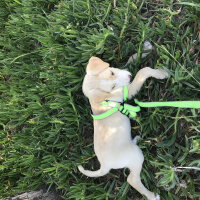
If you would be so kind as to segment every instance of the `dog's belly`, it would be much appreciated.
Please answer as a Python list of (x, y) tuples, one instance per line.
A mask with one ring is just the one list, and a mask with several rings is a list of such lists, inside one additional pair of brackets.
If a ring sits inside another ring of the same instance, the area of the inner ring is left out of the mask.
[(104, 163), (110, 167), (115, 169), (119, 168), (128, 167), (130, 161), (133, 161), (133, 155), (136, 159), (142, 156), (143, 157), (142, 153), (138, 146), (133, 144), (131, 136), (131, 129), (130, 120), (125, 116), (120, 113), (115, 113), (117, 114), (112, 117), (110, 117), (105, 120), (95, 120), (94, 123), (94, 149), (100, 163)]
[(105, 119), (99, 120), (94, 120), (94, 145), (99, 145), (102, 147), (111, 146), (115, 147), (120, 145), (123, 143), (129, 142), (131, 139), (131, 127), (129, 118), (119, 112), (118, 112)]

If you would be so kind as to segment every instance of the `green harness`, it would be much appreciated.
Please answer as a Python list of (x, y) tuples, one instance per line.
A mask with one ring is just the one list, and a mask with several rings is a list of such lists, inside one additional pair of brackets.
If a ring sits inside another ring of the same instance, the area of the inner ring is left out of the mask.
[(162, 102), (139, 102), (138, 100), (134, 99), (135, 104), (137, 104), (137, 106), (133, 106), (126, 103), (123, 103), (126, 102), (128, 99), (128, 88), (129, 87), (125, 86), (123, 88), (123, 102), (115, 102), (114, 101), (106, 100), (101, 103), (103, 105), (111, 107), (111, 109), (102, 114), (98, 115), (92, 115), (93, 119), (99, 120), (100, 119), (104, 119), (119, 111), (124, 114), (128, 116), (130, 118), (136, 118), (137, 114), (136, 113), (140, 111), (140, 107), (169, 107), (188, 108), (200, 108), (200, 101), (180, 101)]

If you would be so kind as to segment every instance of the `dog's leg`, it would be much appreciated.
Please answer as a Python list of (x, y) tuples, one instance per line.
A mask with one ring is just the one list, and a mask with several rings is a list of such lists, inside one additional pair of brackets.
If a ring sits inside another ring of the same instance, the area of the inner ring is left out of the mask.
[(86, 170), (80, 165), (79, 164), (78, 168), (80, 172), (89, 177), (98, 177), (106, 175), (110, 170), (110, 168), (108, 168), (101, 166), (101, 168), (100, 169), (96, 171), (92, 171)]
[(156, 78), (157, 79), (164, 79), (168, 77), (168, 73), (165, 70), (161, 69), (153, 69), (149, 67), (146, 67), (142, 69), (138, 71), (138, 72), (135, 77), (133, 81), (128, 87), (129, 94), (128, 98), (131, 98), (133, 96), (137, 94), (137, 93), (141, 88), (147, 78), (152, 77)]
[[(149, 50), (149, 52), (144, 53), (140, 56), (143, 58), (147, 56), (151, 51), (153, 47), (152, 46), (150, 42), (149, 41), (145, 41), (143, 46), (143, 50)], [(137, 53), (133, 54), (128, 60), (128, 61), (125, 66), (126, 66), (136, 60), (137, 56)]]
[(137, 166), (137, 169), (136, 167), (130, 168), (130, 172), (131, 171), (127, 179), (128, 183), (140, 193), (141, 193), (141, 194), (146, 196), (148, 200), (160, 200), (160, 196), (158, 195), (154, 195), (154, 193), (149, 191), (142, 183), (141, 181), (140, 174), (142, 166)]
[(137, 135), (137, 136), (134, 137), (133, 142), (136, 146), (137, 142), (137, 141), (141, 139), (141, 137)]

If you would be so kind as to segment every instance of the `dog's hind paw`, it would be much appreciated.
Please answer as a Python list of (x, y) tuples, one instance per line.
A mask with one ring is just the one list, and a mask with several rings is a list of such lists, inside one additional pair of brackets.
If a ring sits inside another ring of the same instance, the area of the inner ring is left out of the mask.
[(133, 142), (135, 144), (137, 144), (137, 141), (141, 139), (141, 137), (137, 135), (137, 136), (134, 137)]
[(155, 200), (160, 200), (160, 194), (159, 196), (158, 193), (154, 199)]

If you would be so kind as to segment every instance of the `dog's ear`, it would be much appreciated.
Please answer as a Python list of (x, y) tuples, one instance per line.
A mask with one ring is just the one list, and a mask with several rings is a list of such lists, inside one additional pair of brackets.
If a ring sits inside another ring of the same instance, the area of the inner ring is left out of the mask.
[(109, 63), (107, 63), (101, 60), (100, 58), (96, 57), (91, 57), (89, 60), (86, 70), (87, 74), (90, 75), (96, 75), (103, 71), (104, 70), (109, 67)]

